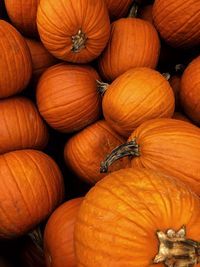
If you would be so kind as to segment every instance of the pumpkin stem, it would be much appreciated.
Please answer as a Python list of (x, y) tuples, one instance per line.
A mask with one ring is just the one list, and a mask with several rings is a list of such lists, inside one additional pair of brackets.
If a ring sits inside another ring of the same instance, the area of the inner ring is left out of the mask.
[(162, 75), (168, 82), (171, 76), (170, 73), (166, 72), (167, 73), (162, 73)]
[(71, 51), (75, 53), (77, 53), (81, 51), (82, 49), (86, 47), (86, 45), (87, 37), (85, 33), (83, 33), (81, 29), (79, 29), (76, 35), (72, 36), (72, 47)]
[(42, 251), (43, 254), (43, 241), (42, 234), (40, 228), (41, 227), (37, 227), (36, 229), (29, 233), (28, 234), (28, 235), (39, 250)]
[(182, 64), (176, 64), (174, 68), (175, 68), (175, 72), (179, 74), (182, 74), (184, 71), (186, 67), (187, 66), (185, 66)]
[(136, 18), (138, 14), (138, 8), (139, 8), (137, 3), (133, 3), (133, 4), (129, 12), (128, 17), (131, 18)]
[(192, 267), (199, 263), (200, 263), (200, 242), (195, 241), (190, 239), (186, 239), (186, 231), (185, 226), (182, 226), (177, 232), (172, 229), (167, 230), (165, 234), (163, 231), (157, 231), (157, 235), (159, 242), (159, 251), (158, 253), (153, 260), (153, 263), (164, 263), (165, 266), (170, 267)]
[(135, 140), (133, 140), (125, 144), (120, 145), (113, 150), (111, 152), (106, 158), (105, 160), (100, 163), (100, 173), (105, 173), (108, 171), (108, 167), (114, 162), (119, 159), (127, 156), (131, 157), (140, 156), (139, 151), (139, 147)]
[(109, 85), (108, 83), (105, 83), (98, 80), (96, 80), (97, 84), (97, 89), (98, 93), (99, 93), (103, 96)]

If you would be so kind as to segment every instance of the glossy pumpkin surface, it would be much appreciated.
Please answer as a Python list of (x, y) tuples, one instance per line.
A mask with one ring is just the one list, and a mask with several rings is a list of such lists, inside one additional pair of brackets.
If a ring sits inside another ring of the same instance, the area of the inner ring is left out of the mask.
[(0, 152), (1, 154), (10, 151), (20, 149), (31, 148), (40, 149), (44, 148), (47, 144), (48, 140), (48, 132), (47, 128), (40, 115), (36, 107), (31, 100), (24, 97), (14, 97), (9, 99), (0, 100)]
[(31, 56), (28, 48), (23, 38), (20, 34), (12, 25), (5, 21), (0, 20), (0, 41), (1, 39), (0, 46), (1, 53), (0, 68), (0, 98), (4, 98), (18, 93), (22, 91), (27, 86), (32, 74), (32, 69)]
[(4, 238), (12, 238), (26, 233), (35, 227), (50, 214), (63, 199), (64, 195), (64, 187), (62, 175), (57, 165), (53, 159), (43, 152), (35, 150), (19, 150), (7, 153), (0, 156), (0, 186), (1, 190), (0, 199), (1, 214), (0, 219), (0, 236)]
[(123, 18), (112, 23), (111, 28), (111, 33), (110, 38), (108, 44), (106, 48), (101, 55), (99, 61), (99, 69), (101, 74), (104, 79), (108, 81), (112, 81), (120, 75), (131, 68), (136, 67), (144, 67), (155, 68), (157, 64), (159, 56), (160, 50), (160, 43), (158, 35), (153, 25), (146, 21), (137, 18)]
[[(123, 143), (126, 140), (113, 131), (111, 127), (107, 124), (105, 120), (100, 120), (84, 129), (75, 135), (70, 138), (65, 145), (64, 154), (65, 161), (68, 167), (79, 177), (88, 183), (93, 184), (104, 177), (106, 175), (99, 172), (99, 164), (103, 158), (104, 158), (117, 146)], [(111, 172), (125, 167), (128, 162), (125, 158), (124, 160), (118, 161), (108, 170)]]
[(85, 197), (82, 203), (79, 211), (75, 228), (75, 248), (77, 259), (77, 267), (103, 267), (107, 266), (112, 267), (151, 267), (156, 266), (163, 267), (165, 264), (153, 264), (153, 259), (158, 252), (158, 247), (159, 243), (156, 234), (158, 230), (166, 231), (171, 228), (177, 231), (185, 224), (187, 237), (199, 241), (200, 241), (200, 224), (199, 220), (200, 212), (200, 199), (179, 181), (172, 178), (161, 173), (142, 169), (133, 168), (120, 170), (112, 173), (97, 183), (88, 193)]
[(38, 8), (37, 19), (38, 30), (42, 41), (47, 49), (57, 58), (71, 62), (85, 63), (91, 61), (99, 56), (99, 55), (105, 47), (109, 38), (110, 26), (108, 11), (104, 0), (96, 0), (95, 2), (92, 0), (78, 0), (74, 1), (70, 0), (41, 0)]
[(99, 77), (96, 71), (91, 66), (81, 66), (62, 63), (51, 67), (45, 71), (41, 77), (37, 86), (36, 99), (37, 97), (37, 105), (42, 116), (52, 128), (62, 132), (73, 132), (81, 129), (93, 122), (97, 120), (101, 112), (101, 98), (97, 91), (97, 85), (96, 81)]
[(108, 87), (104, 95), (102, 104), (103, 108), (103, 112), (105, 119), (112, 128), (121, 135), (127, 137), (130, 135), (133, 130), (143, 122), (149, 119), (164, 117), (172, 117), (174, 110), (174, 97), (172, 89), (166, 79), (158, 72), (149, 68), (133, 68), (124, 73), (112, 82)]
[(45, 227), (44, 236), (44, 250), (46, 263), (47, 267), (66, 267), (64, 266), (72, 267), (77, 267), (75, 256), (74, 247), (74, 227), (79, 209), (82, 202), (83, 198), (76, 198), (68, 201), (64, 203), (56, 209), (50, 217)]

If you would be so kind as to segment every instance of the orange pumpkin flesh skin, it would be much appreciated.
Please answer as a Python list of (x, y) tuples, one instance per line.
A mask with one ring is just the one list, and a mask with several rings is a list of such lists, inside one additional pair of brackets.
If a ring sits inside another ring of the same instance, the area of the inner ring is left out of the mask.
[(41, 40), (45, 46), (53, 55), (59, 59), (65, 60), (69, 62), (82, 63), (86, 63), (91, 61), (98, 57), (108, 42), (110, 30), (110, 22), (107, 8), (104, 0), (95, 0), (97, 1), (90, 0), (86, 1), (82, 0), (78, 0), (74, 1), (70, 0), (67, 1), (63, 0), (41, 0), (38, 8), (37, 17), (37, 24), (39, 33)]
[(119, 158), (126, 156), (131, 156), (131, 167), (141, 167), (157, 171), (161, 171), (166, 174), (175, 177), (183, 182), (197, 194), (200, 195), (200, 175), (199, 177), (200, 169), (200, 129), (191, 123), (185, 121), (173, 119), (162, 118), (160, 119), (149, 120), (141, 124), (129, 137), (127, 143), (125, 145), (115, 149), (114, 152), (109, 155), (105, 161), (101, 163), (101, 171), (105, 173), (109, 164)]
[(20, 150), (7, 153), (0, 156), (0, 177), (1, 175), (0, 184), (1, 191), (0, 198), (1, 207), (0, 226), (0, 238), (13, 238), (24, 234), (36, 227), (38, 223), (45, 219), (61, 202), (64, 196), (64, 186), (62, 174), (54, 160), (46, 154), (40, 151), (34, 150)]
[[(182, 266), (187, 267), (191, 259), (188, 255), (194, 250), (184, 238), (182, 240), (188, 249), (182, 247), (183, 244), (179, 243), (175, 235), (179, 233), (179, 237), (184, 235), (184, 225), (186, 232), (186, 239), (190, 239), (195, 240), (194, 244), (198, 246), (200, 239), (200, 224), (199, 220), (200, 212), (200, 199), (182, 183), (178, 180), (160, 173), (144, 169), (131, 168), (117, 171), (110, 174), (97, 183), (86, 195), (79, 210), (75, 227), (75, 249), (77, 260), (77, 267), (103, 267), (107, 266), (112, 267), (134, 267), (173, 266), (167, 264), (171, 262), (180, 263), (174, 266)], [(167, 240), (162, 248), (160, 239)], [(195, 260), (198, 260), (198, 253), (193, 253)], [(171, 233), (171, 238), (165, 237)], [(176, 243), (178, 247), (178, 251), (176, 251)], [(172, 229), (168, 233), (167, 229)], [(196, 266), (194, 263), (190, 266)], [(182, 257), (186, 255), (189, 257)]]

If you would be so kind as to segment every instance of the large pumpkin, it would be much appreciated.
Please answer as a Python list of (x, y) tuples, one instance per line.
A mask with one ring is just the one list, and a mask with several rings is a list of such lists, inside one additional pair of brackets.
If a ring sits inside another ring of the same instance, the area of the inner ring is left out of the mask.
[(159, 56), (160, 48), (160, 43), (158, 35), (153, 25), (146, 21), (136, 18), (123, 18), (112, 23), (111, 30), (111, 35), (108, 44), (106, 48), (101, 55), (99, 59), (99, 69), (101, 74), (103, 78), (109, 81), (113, 80), (123, 73), (131, 68), (136, 67), (144, 67), (155, 68), (157, 64)]
[(200, 129), (191, 123), (181, 120), (161, 118), (163, 119), (160, 119), (149, 120), (141, 124), (130, 136), (126, 144), (120, 147), (108, 156), (105, 162), (102, 163), (102, 171), (106, 170), (108, 165), (115, 159), (120, 158), (125, 154), (126, 156), (130, 156), (131, 166), (134, 167), (143, 167), (148, 169), (159, 170), (165, 173), (176, 177), (181, 180), (191, 188), (195, 192), (200, 195)]
[(181, 105), (185, 112), (191, 120), (192, 120), (199, 125), (200, 125), (200, 56), (199, 56), (193, 60), (188, 66), (185, 70), (183, 74), (181, 79), (180, 92), (180, 99)]
[(0, 46), (1, 55), (0, 66), (0, 98), (7, 97), (18, 93), (22, 91), (27, 85), (31, 77), (32, 73), (32, 69), (31, 56), (28, 48), (25, 41), (18, 31), (10, 24), (6, 21), (0, 20), (0, 37), (1, 41)]
[(35, 37), (38, 35), (37, 31), (36, 18), (37, 10), (40, 0), (33, 0), (35, 1), (29, 0), (4, 0), (5, 2), (7, 12), (10, 19), (13, 25), (24, 35), (30, 36), (31, 37)]
[(37, 97), (37, 103), (40, 113), (50, 126), (55, 129), (62, 132), (73, 132), (81, 129), (97, 120), (101, 112), (101, 98), (97, 91), (97, 83), (96, 81), (99, 77), (96, 71), (90, 66), (73, 65), (62, 63), (51, 67), (45, 71), (41, 77), (37, 86), (36, 99)]
[(0, 189), (1, 187), (0, 202), (1, 211), (0, 220), (0, 237), (7, 238), (12, 238), (23, 234), (33, 229), (52, 212), (63, 199), (64, 193), (64, 187), (62, 175), (55, 161), (46, 154), (40, 151), (34, 150), (19, 150), (7, 153), (0, 156)]
[(167, 0), (169, 1), (163, 0), (155, 0), (153, 7), (153, 17), (154, 23), (159, 32), (165, 41), (174, 47), (186, 48), (200, 45), (200, 16), (198, 15), (200, 11), (200, 0)]
[(56, 209), (50, 217), (45, 227), (44, 236), (44, 250), (46, 263), (47, 267), (77, 267), (74, 250), (74, 227), (78, 211), (82, 202), (83, 198), (75, 198), (68, 201), (63, 204)]
[(37, 149), (41, 149), (45, 147), (48, 141), (48, 132), (47, 128), (33, 102), (26, 98), (17, 96), (19, 97), (16, 97), (0, 100), (0, 154), (10, 151), (18, 149), (33, 148)]
[(146, 120), (161, 117), (170, 117), (173, 115), (174, 107), (174, 97), (173, 92), (167, 80), (158, 72), (149, 68), (133, 68), (121, 75), (108, 86), (103, 97), (103, 111), (105, 119), (112, 128), (122, 136), (128, 137), (134, 129)]
[(127, 15), (130, 7), (133, 2), (132, 0), (105, 0), (106, 2), (106, 3), (110, 17), (113, 21), (114, 20), (118, 19)]
[(193, 266), (199, 266), (198, 261), (198, 252), (195, 253), (195, 247), (200, 245), (200, 223), (199, 219), (200, 213), (200, 199), (183, 184), (173, 178), (166, 176), (161, 173), (148, 170), (134, 168), (136, 169), (125, 169), (114, 172), (110, 174), (95, 185), (84, 198), (79, 211), (75, 228), (75, 249), (77, 260), (77, 267), (147, 267), (180, 266), (184, 267)]
[[(67, 141), (65, 146), (64, 153), (65, 162), (76, 175), (80, 178), (89, 183), (93, 184), (105, 176), (105, 174), (99, 173), (99, 162), (117, 146), (124, 143), (125, 139), (113, 131), (106, 122), (105, 120), (101, 120), (85, 128), (72, 137)], [(114, 171), (125, 167), (128, 162), (123, 160), (115, 163), (118, 163), (113, 165), (110, 171)]]
[(49, 51), (56, 57), (60, 59), (72, 62), (86, 63), (98, 57), (99, 55), (105, 47), (109, 38), (110, 26), (108, 11), (104, 0), (78, 0), (74, 1), (68, 0), (41, 0), (38, 8), (37, 21), (38, 28), (41, 40)]

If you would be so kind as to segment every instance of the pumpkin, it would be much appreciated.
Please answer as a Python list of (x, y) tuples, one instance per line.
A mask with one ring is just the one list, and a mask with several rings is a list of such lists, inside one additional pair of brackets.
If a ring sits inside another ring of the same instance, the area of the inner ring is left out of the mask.
[(160, 50), (160, 43), (158, 35), (153, 25), (148, 22), (138, 18), (123, 18), (116, 21), (112, 23), (111, 28), (111, 33), (110, 38), (108, 44), (106, 48), (101, 55), (98, 62), (99, 70), (101, 75), (104, 79), (108, 81), (112, 81), (120, 75), (131, 68), (136, 67), (144, 67), (155, 68), (157, 64), (159, 56)]
[(105, 0), (106, 2), (106, 3), (110, 17), (113, 20), (115, 20), (120, 18), (126, 16), (128, 12), (130, 7), (133, 2), (132, 0)]
[(44, 236), (44, 249), (46, 264), (47, 267), (66, 267), (64, 266), (72, 267), (76, 267), (76, 261), (74, 251), (74, 227), (76, 219), (77, 214), (83, 199), (82, 197), (78, 198), (74, 198), (64, 203), (56, 209), (50, 217), (45, 227)]
[(138, 16), (140, 18), (149, 22), (153, 24), (153, 18), (152, 13), (153, 5), (151, 4), (147, 4), (149, 5), (146, 5), (140, 9), (138, 13), (139, 13)]
[(175, 98), (175, 106), (176, 110), (179, 110), (181, 108), (180, 99), (180, 92), (181, 80), (181, 76), (176, 74), (177, 75), (172, 75), (169, 80), (169, 82), (173, 90)]
[(32, 77), (35, 84), (36, 84), (39, 79), (39, 78), (44, 71), (49, 67), (57, 63), (57, 59), (51, 55), (41, 42), (33, 39), (24, 38), (29, 48), (31, 54), (32, 62), (33, 73)]
[(200, 45), (200, 30), (199, 26), (200, 22), (200, 17), (198, 14), (200, 11), (200, 0), (188, 0), (190, 1), (180, 0), (175, 1), (173, 0), (155, 0), (152, 13), (155, 26), (159, 32), (161, 36), (170, 46), (182, 48), (187, 48), (196, 46)]
[(97, 183), (88, 193), (85, 197), (79, 210), (75, 227), (75, 251), (78, 263), (76, 267), (103, 267), (107, 266), (112, 267), (126, 267), (181, 266), (185, 267), (190, 266), (197, 266), (198, 261), (197, 254), (193, 253), (200, 240), (200, 224), (199, 220), (200, 212), (200, 199), (182, 183), (174, 178), (165, 175), (161, 173), (143, 169), (132, 168), (117, 171), (110, 174)]
[(183, 74), (181, 79), (180, 92), (180, 99), (181, 105), (184, 111), (189, 118), (197, 124), (200, 125), (200, 77), (199, 79), (200, 71), (200, 56), (196, 57), (198, 58), (193, 59), (191, 63), (188, 65)]
[(181, 120), (165, 118), (150, 120), (143, 123), (134, 131), (130, 135), (126, 144), (122, 145), (114, 150), (114, 154), (112, 151), (105, 161), (101, 163), (101, 171), (104, 172), (111, 163), (112, 161), (122, 157), (125, 151), (125, 156), (131, 156), (130, 163), (133, 168), (138, 167), (143, 167), (148, 169), (157, 170), (172, 176), (176, 177), (182, 181), (195, 192), (200, 196), (200, 175), (199, 177), (200, 169), (200, 129), (191, 123)]
[(101, 98), (97, 91), (97, 85), (96, 81), (99, 77), (96, 71), (91, 66), (83, 66), (60, 63), (49, 68), (44, 72), (39, 81), (36, 92), (37, 104), (40, 112), (43, 117), (51, 127), (59, 131), (68, 133), (76, 131), (81, 129), (97, 120), (101, 113)]
[(30, 148), (41, 149), (45, 147), (48, 141), (48, 132), (47, 128), (42, 119), (38, 111), (32, 101), (24, 97), (20, 97), (16, 97), (0, 100), (0, 133), (1, 131), (0, 140), (0, 153), (4, 153), (12, 150)]
[(19, 150), (6, 153), (0, 156), (0, 186), (1, 190), (0, 199), (1, 214), (0, 219), (0, 238), (11, 238), (22, 235), (34, 228), (52, 212), (61, 202), (64, 196), (64, 185), (62, 175), (59, 168), (54, 160), (46, 154), (37, 150), (25, 149), (27, 150)]
[(164, 117), (172, 117), (174, 110), (174, 95), (168, 81), (158, 72), (149, 68), (133, 68), (121, 75), (109, 85), (108, 85), (103, 97), (102, 108), (103, 106), (103, 112), (105, 119), (112, 128), (119, 134), (123, 136), (128, 137), (135, 128), (145, 121), (150, 119)]
[(32, 73), (32, 69), (31, 56), (28, 48), (23, 38), (20, 34), (12, 25), (5, 21), (0, 20), (0, 35), (1, 39), (0, 48), (1, 52), (0, 69), (0, 98), (4, 98), (21, 92), (27, 85), (31, 77)]
[(187, 118), (189, 117), (187, 117), (181, 112), (174, 112), (173, 116), (172, 117), (172, 118), (185, 121), (190, 122), (192, 122)]
[(29, 0), (15, 0), (17, 1), (9, 0), (4, 0), (5, 2), (6, 9), (9, 17), (13, 25), (24, 35), (32, 37), (37, 37), (38, 35), (36, 21), (36, 17), (38, 5), (40, 1), (41, 0), (33, 0), (35, 1)]
[(47, 49), (57, 58), (71, 62), (82, 63), (86, 63), (91, 61), (98, 57), (108, 42), (110, 30), (110, 25), (108, 11), (104, 0), (96, 0), (95, 2), (92, 0), (78, 0), (74, 1), (58, 0), (57, 1), (51, 0), (41, 0), (38, 8), (37, 19), (38, 30), (42, 41)]
[[(89, 126), (85, 128), (81, 131), (69, 138), (65, 145), (64, 151), (64, 155), (65, 161), (68, 167), (80, 178), (88, 183), (93, 184), (105, 176), (105, 174), (99, 173), (99, 162), (117, 146), (124, 143), (125, 139), (120, 136), (113, 131), (106, 122), (105, 120), (100, 120)], [(128, 162), (123, 160), (116, 163), (119, 163), (115, 165), (109, 170), (114, 171), (124, 167)]]

